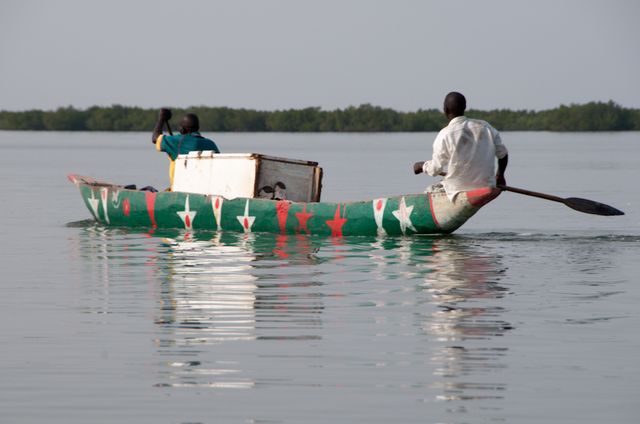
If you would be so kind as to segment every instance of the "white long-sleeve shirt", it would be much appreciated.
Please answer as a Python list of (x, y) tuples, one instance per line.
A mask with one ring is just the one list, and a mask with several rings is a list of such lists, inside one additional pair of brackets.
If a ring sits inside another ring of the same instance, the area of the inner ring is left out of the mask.
[(470, 119), (464, 116), (460, 116), (451, 120), (447, 126), (439, 132), (433, 144), (433, 152), (432, 159), (424, 163), (423, 171), (431, 176), (437, 176), (443, 173), (445, 174), (442, 184), (449, 198), (453, 200), (456, 194), (462, 191), (467, 191), (483, 187), (495, 187), (495, 159), (504, 158), (508, 153), (507, 148), (503, 145), (498, 131), (486, 122), (481, 120)]

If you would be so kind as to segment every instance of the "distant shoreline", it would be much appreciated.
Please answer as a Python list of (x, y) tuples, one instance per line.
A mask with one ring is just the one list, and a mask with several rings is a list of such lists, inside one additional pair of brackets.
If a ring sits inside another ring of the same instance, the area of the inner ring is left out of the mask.
[[(180, 116), (188, 111), (196, 113), (200, 116), (201, 131), (212, 132), (305, 132), (310, 133), (337, 132), (437, 132), (447, 124), (441, 111), (432, 109), (409, 112), (399, 112), (392, 109), (365, 104), (360, 106), (328, 111), (315, 107), (296, 109), (269, 111), (200, 106), (188, 108), (173, 108), (172, 126), (177, 127)], [(467, 117), (486, 120), (500, 131), (564, 131), (569, 132), (592, 131), (640, 131), (640, 109), (626, 108), (610, 101), (568, 105), (542, 111), (501, 109), (488, 111), (476, 110), (467, 111)], [(71, 131), (151, 131), (157, 119), (158, 110), (154, 109), (114, 105), (107, 107), (93, 107), (85, 109), (77, 109), (71, 106), (51, 111), (38, 110), (18, 111), (0, 111), (0, 130)]]

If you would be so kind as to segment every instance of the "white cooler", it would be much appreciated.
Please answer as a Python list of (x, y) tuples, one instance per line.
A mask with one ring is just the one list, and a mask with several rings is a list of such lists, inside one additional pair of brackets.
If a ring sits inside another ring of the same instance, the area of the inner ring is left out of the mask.
[(322, 171), (317, 162), (281, 158), (252, 153), (217, 154), (211, 151), (195, 151), (185, 155), (180, 155), (176, 158), (172, 191), (216, 195), (231, 198), (241, 197), (250, 198), (264, 198), (302, 202), (320, 202)]

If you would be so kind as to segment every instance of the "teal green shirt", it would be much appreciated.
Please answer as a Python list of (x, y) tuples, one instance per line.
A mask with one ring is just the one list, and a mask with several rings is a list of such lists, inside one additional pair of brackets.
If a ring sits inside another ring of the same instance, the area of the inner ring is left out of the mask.
[(179, 154), (186, 154), (192, 151), (213, 151), (217, 153), (220, 152), (216, 144), (212, 140), (202, 137), (198, 131), (184, 135), (180, 134), (172, 135), (161, 135), (162, 138), (156, 142), (156, 145), (160, 151), (166, 152), (173, 162)]

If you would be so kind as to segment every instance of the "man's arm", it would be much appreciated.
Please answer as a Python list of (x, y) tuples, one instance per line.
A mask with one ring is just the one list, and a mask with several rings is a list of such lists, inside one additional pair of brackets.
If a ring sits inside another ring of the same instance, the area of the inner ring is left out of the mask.
[(498, 160), (498, 170), (496, 176), (496, 181), (497, 185), (506, 185), (506, 180), (504, 175), (508, 164), (508, 154), (502, 158)]
[[(420, 174), (426, 172), (425, 169), (425, 164), (428, 162), (421, 161), (419, 162), (415, 162), (413, 167), (415, 175)], [(438, 174), (438, 176), (446, 176), (446, 172), (445, 172), (441, 170)]]
[(501, 137), (499, 133), (496, 129), (489, 125), (490, 130), (492, 135), (493, 141), (495, 148), (496, 157), (498, 158), (498, 169), (496, 175), (496, 185), (506, 185), (505, 174), (508, 162), (508, 151), (502, 142)]
[(445, 176), (449, 158), (449, 156), (443, 137), (439, 134), (435, 141), (434, 140), (432, 159), (425, 162), (416, 162), (413, 167), (415, 174), (426, 173), (431, 176)]
[(171, 119), (172, 115), (171, 110), (162, 108), (164, 109), (160, 109), (159, 116), (152, 133), (152, 143), (155, 145), (159, 136), (163, 133), (163, 128), (165, 123)]

